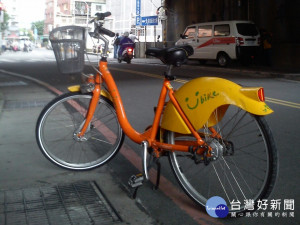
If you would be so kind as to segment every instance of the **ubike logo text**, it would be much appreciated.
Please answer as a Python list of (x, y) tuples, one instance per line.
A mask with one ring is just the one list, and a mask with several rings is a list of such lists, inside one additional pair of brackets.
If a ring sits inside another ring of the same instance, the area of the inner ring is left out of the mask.
[(193, 110), (197, 108), (200, 104), (203, 104), (219, 96), (219, 93), (216, 91), (209, 92), (201, 95), (199, 95), (199, 91), (198, 90), (195, 94), (195, 98), (190, 101), (189, 97), (186, 97), (185, 102), (187, 103), (187, 107), (191, 110)]

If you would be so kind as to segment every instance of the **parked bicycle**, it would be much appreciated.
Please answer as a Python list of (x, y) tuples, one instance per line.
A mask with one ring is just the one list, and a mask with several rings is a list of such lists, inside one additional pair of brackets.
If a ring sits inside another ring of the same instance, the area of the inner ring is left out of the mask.
[[(124, 133), (135, 142), (142, 145), (142, 160), (143, 168), (142, 175), (135, 175), (130, 178), (129, 183), (131, 187), (138, 187), (150, 178), (148, 172), (152, 161), (159, 162), (160, 158), (167, 156), (173, 171), (179, 183), (188, 196), (201, 206), (205, 207), (207, 200), (213, 196), (219, 196), (226, 200), (228, 205), (233, 201), (240, 201), (239, 209), (229, 209), (230, 213), (247, 211), (246, 200), (251, 199), (256, 202), (269, 196), (274, 186), (278, 170), (277, 153), (272, 134), (264, 117), (273, 112), (265, 103), (263, 87), (242, 87), (228, 80), (212, 77), (202, 77), (191, 80), (175, 91), (170, 83), (176, 78), (171, 74), (172, 68), (184, 64), (193, 52), (192, 46), (177, 46), (169, 48), (148, 48), (146, 54), (160, 59), (167, 66), (153, 122), (144, 133), (137, 132), (130, 124), (127, 118), (120, 94), (107, 65), (108, 40), (103, 35), (114, 36), (113, 32), (103, 27), (105, 17), (111, 13), (98, 13), (92, 21), (95, 25), (95, 31), (88, 34), (93, 37), (102, 39), (105, 44), (103, 53), (99, 63), (99, 67), (94, 75), (87, 75), (86, 84), (69, 87), (70, 92), (57, 97), (50, 102), (42, 111), (37, 121), (36, 132), (37, 143), (45, 157), (57, 166), (73, 170), (89, 170), (103, 165), (115, 156), (122, 145), (124, 138)], [(83, 71), (84, 61), (84, 49), (86, 33), (85, 28), (74, 26), (55, 28), (50, 34), (50, 38), (60, 71), (64, 73), (76, 73)], [(168, 96), (170, 101), (165, 102)]]

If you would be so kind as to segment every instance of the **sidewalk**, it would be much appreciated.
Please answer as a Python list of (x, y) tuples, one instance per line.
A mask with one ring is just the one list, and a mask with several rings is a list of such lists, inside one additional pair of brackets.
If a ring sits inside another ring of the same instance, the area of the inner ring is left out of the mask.
[[(75, 172), (62, 169), (52, 164), (43, 156), (36, 143), (35, 136), (35, 127), (38, 116), (42, 109), (55, 95), (40, 85), (29, 80), (0, 73), (0, 196), (0, 215), (0, 224), (26, 224), (26, 221), (37, 221), (41, 224), (69, 224), (69, 219), (75, 224), (87, 224), (92, 221), (96, 224), (142, 224), (147, 225), (156, 224), (154, 220), (142, 210), (136, 201), (129, 198), (108, 166), (86, 172)], [(77, 192), (83, 193), (79, 199), (73, 199)], [(60, 191), (62, 200), (56, 195)], [(72, 188), (77, 189), (72, 192)]]

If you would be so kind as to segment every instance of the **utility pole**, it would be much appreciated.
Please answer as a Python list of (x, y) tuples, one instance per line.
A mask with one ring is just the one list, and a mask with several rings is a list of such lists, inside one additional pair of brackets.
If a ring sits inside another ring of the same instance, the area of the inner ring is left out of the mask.
[(3, 2), (2, 4), (1, 0), (0, 1), (0, 55), (2, 51), (2, 31), (1, 27), (3, 22), (4, 22), (4, 17), (3, 6)]
[(167, 37), (167, 9), (165, 5), (165, 0), (163, 0), (161, 1), (161, 5), (162, 6), (158, 7), (157, 12), (159, 19), (160, 20), (161, 20), (163, 32), (162, 36), (163, 44), (164, 47), (167, 47), (167, 39), (166, 41)]
[(83, 1), (86, 5), (87, 18), (86, 19), (86, 25), (88, 28), (89, 16), (89, 6), (87, 2), (85, 1)]

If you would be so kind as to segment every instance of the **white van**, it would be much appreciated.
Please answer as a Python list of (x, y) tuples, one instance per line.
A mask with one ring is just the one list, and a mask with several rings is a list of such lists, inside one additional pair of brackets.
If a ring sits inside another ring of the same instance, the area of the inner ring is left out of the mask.
[(190, 44), (194, 49), (194, 54), (189, 59), (198, 59), (202, 62), (209, 60), (217, 60), (220, 66), (227, 66), (230, 61), (239, 59), (245, 62), (254, 57), (256, 57), (259, 51), (260, 41), (260, 35), (258, 30), (254, 23), (250, 21), (220, 21), (216, 22), (211, 22), (188, 25), (183, 34), (180, 35), (181, 38), (177, 41), (175, 45)]

